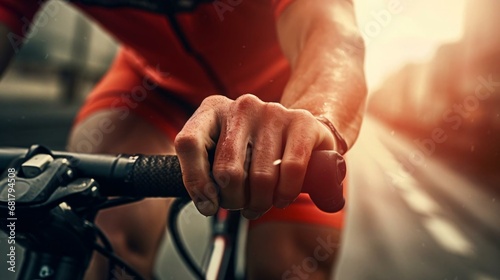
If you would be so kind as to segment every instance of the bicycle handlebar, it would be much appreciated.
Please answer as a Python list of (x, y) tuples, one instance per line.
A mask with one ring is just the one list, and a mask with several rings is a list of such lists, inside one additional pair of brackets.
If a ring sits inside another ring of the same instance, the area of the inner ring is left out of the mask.
[[(0, 171), (6, 170), (0, 181), (0, 209), (6, 210), (0, 216), (0, 221), (5, 222), (14, 219), (6, 214), (15, 213), (24, 218), (14, 221), (18, 234), (19, 242), (27, 249), (19, 279), (34, 279), (42, 268), (50, 268), (54, 273), (54, 279), (66, 279), (68, 274), (80, 280), (88, 265), (93, 248), (100, 249), (101, 254), (107, 250), (96, 245), (97, 230), (89, 224), (100, 209), (130, 200), (107, 200), (103, 196), (125, 196), (137, 198), (148, 197), (189, 197), (183, 184), (181, 169), (177, 156), (171, 155), (120, 155), (116, 156), (49, 151), (46, 147), (34, 145), (29, 149), (0, 149)], [(344, 205), (342, 182), (346, 171), (346, 165), (341, 155), (332, 151), (317, 151), (312, 154), (305, 177), (302, 192), (308, 193), (318, 208), (326, 212), (336, 212), (342, 209)], [(121, 264), (134, 275), (140, 275), (111, 253), (106, 256)], [(15, 211), (11, 200), (15, 193)], [(2, 228), (6, 233), (9, 228)]]
[[(139, 155), (131, 156), (123, 155), (115, 156), (107, 155), (85, 154), (52, 151), (52, 156), (56, 158), (65, 158), (71, 163), (71, 167), (82, 177), (94, 178), (101, 186), (100, 190), (102, 194), (110, 196), (155, 197), (189, 197), (182, 180), (182, 174), (177, 156), (173, 155)], [(342, 182), (345, 176), (346, 168), (345, 161), (341, 155), (332, 151), (314, 151), (311, 157), (304, 182), (302, 193), (308, 193), (313, 201), (320, 210), (332, 213), (340, 210), (344, 207), (343, 189)], [(0, 170), (4, 170), (14, 159), (26, 155), (27, 149), (0, 149)]]

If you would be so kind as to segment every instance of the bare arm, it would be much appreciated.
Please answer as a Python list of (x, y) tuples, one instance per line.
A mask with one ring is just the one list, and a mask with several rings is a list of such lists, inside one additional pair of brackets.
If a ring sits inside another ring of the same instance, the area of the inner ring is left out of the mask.
[(356, 25), (351, 1), (343, 0), (296, 0), (283, 13), (280, 17), (277, 28), (281, 46), (293, 69), (293, 73), (280, 102), (288, 108), (300, 108), (308, 110), (316, 116), (324, 116), (334, 125), (346, 141), (350, 148), (355, 141), (362, 121), (366, 91), (365, 81), (363, 69), (364, 57), (364, 45)]
[[(281, 45), (294, 70), (280, 103), (264, 102), (249, 93), (234, 100), (221, 96), (213, 96), (206, 98), (175, 139), (176, 152), (179, 157), (185, 185), (199, 211), (206, 215), (213, 215), (219, 207), (230, 209), (243, 209), (243, 216), (255, 220), (273, 206), (284, 208), (294, 201), (301, 191), (308, 164), (313, 150), (338, 150), (340, 142), (325, 125), (318, 121), (319, 116), (327, 118), (351, 145), (356, 139), (361, 122), (366, 92), (363, 71), (363, 50), (361, 38), (356, 30), (351, 3), (345, 0), (296, 0), (281, 15), (277, 27)], [(215, 158), (211, 169), (207, 157), (207, 151), (215, 148)], [(273, 163), (278, 159), (282, 160), (279, 166)]]

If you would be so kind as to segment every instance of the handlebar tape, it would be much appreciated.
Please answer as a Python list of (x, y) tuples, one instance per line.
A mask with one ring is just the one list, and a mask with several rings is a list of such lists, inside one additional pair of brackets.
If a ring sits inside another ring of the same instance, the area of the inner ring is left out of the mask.
[(314, 151), (309, 162), (302, 189), (302, 193), (308, 193), (311, 199), (318, 208), (325, 212), (332, 213), (340, 211), (344, 207), (345, 203), (343, 192), (343, 181), (346, 175), (347, 170), (345, 161), (342, 155), (333, 151)]
[[(74, 169), (84, 177), (94, 178), (101, 185), (100, 189), (103, 195), (114, 196), (153, 197), (189, 197), (183, 185), (181, 169), (177, 156), (172, 155), (150, 156), (141, 155), (133, 156), (118, 156), (68, 153), (69, 152), (53, 152), (54, 157), (64, 157), (70, 160)], [(332, 213), (340, 210), (344, 207), (343, 186), (342, 182), (346, 174), (346, 163), (341, 155), (333, 151), (314, 151), (311, 156), (305, 177), (302, 192), (308, 193), (315, 205), (322, 211)], [(17, 149), (4, 150), (0, 149), (0, 163), (6, 166), (8, 162), (17, 156), (24, 154), (27, 150)]]
[[(115, 187), (112, 195), (120, 195), (150, 197), (189, 197), (182, 180), (182, 175), (179, 162), (177, 156), (170, 155), (160, 156), (150, 156), (138, 155), (132, 166), (125, 174), (123, 182), (126, 183)], [(346, 172), (346, 165), (342, 156), (336, 152), (330, 151), (315, 151), (312, 154), (305, 177), (302, 193), (308, 193), (312, 200), (319, 209), (325, 212), (333, 213), (342, 209), (345, 203), (343, 195), (343, 188), (342, 181), (344, 180)]]
[(139, 155), (132, 168), (125, 177), (125, 181), (130, 182), (121, 188), (125, 193), (129, 192), (135, 196), (153, 197), (157, 196), (180, 197), (189, 197), (182, 180), (182, 174), (179, 161), (177, 157), (172, 155), (158, 156), (149, 156)]

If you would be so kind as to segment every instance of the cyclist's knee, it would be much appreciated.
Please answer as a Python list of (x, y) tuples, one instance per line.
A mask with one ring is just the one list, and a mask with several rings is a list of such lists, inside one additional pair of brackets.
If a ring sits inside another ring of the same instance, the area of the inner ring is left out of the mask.
[(100, 228), (113, 238), (118, 245), (126, 248), (138, 254), (142, 254), (155, 249), (155, 246), (160, 242), (166, 227), (167, 216), (171, 201), (170, 199), (148, 199), (129, 205), (125, 205), (115, 209), (110, 209), (102, 212), (97, 216), (96, 223)]
[[(81, 122), (73, 128), (69, 142), (68, 149), (71, 151), (93, 153), (109, 153), (113, 154), (124, 153), (165, 154), (174, 151), (171, 143), (164, 134), (141, 118), (131, 114), (124, 118), (116, 111), (106, 110), (94, 114)], [(111, 235), (121, 250), (139, 253), (143, 251), (155, 251), (149, 248), (151, 244), (155, 244), (166, 226), (166, 217), (170, 201), (163, 199), (148, 200), (137, 203), (102, 211), (98, 215), (96, 222), (107, 235)], [(156, 242), (147, 242), (152, 240)]]
[[(157, 199), (152, 200), (147, 200), (113, 209), (109, 209), (99, 214), (96, 220), (96, 224), (105, 233), (111, 244), (115, 253), (123, 259), (140, 273), (149, 279), (153, 271), (155, 259), (166, 229), (166, 218), (171, 200)], [(94, 257), (93, 261), (94, 265), (89, 268), (89, 275), (106, 275), (108, 269), (104, 259)]]
[(340, 233), (337, 229), (314, 226), (302, 225), (282, 224), (263, 224), (251, 230), (249, 234), (247, 253), (247, 266), (249, 279), (288, 279), (292, 280), (313, 279), (332, 279), (333, 272), (333, 268), (339, 245)]
[[(148, 199), (141, 202), (101, 211), (97, 217), (96, 223), (108, 237), (116, 254), (124, 259), (140, 272), (145, 275), (151, 275), (156, 254), (166, 228), (166, 219), (170, 201), (163, 199)], [(131, 114), (124, 119), (114, 111), (101, 111), (82, 121), (73, 128), (68, 145), (68, 150), (75, 152), (116, 154), (121, 153), (165, 154), (173, 152), (173, 147), (167, 137), (160, 131), (141, 118)], [(89, 267), (89, 275), (107, 275), (102, 259), (93, 258), (94, 266)]]

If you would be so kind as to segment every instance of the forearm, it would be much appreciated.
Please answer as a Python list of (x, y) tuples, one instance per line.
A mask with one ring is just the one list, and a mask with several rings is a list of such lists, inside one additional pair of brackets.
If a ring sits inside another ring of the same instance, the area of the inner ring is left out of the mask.
[(350, 148), (357, 137), (363, 116), (366, 93), (366, 87), (363, 69), (364, 57), (363, 43), (356, 26), (352, 5), (349, 1), (339, 0), (296, 0), (282, 14), (278, 23), (278, 33), (283, 50), (292, 67), (292, 75), (282, 97), (281, 103), (288, 108), (295, 108), (306, 109), (316, 116), (324, 116), (333, 124), (346, 141)]

